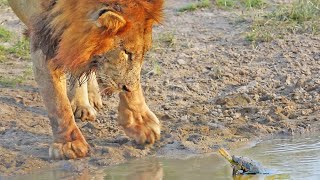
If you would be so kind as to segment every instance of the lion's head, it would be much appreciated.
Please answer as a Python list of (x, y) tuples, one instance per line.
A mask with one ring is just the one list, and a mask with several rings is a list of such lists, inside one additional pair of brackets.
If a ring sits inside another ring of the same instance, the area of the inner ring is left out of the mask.
[(135, 85), (139, 81), (141, 68), (145, 52), (151, 47), (152, 35), (152, 26), (161, 20), (163, 0), (57, 0), (50, 4), (47, 11), (43, 13), (33, 26), (33, 48), (40, 49), (60, 68), (62, 68), (74, 75), (78, 76), (88, 71), (95, 70), (104, 74), (101, 79), (110, 81), (113, 88), (117, 89), (119, 86), (125, 90), (130, 91)]

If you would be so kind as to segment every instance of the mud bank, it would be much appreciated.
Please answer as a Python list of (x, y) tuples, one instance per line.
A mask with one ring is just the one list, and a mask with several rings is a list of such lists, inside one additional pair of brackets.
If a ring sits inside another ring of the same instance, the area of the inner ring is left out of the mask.
[[(320, 130), (320, 35), (286, 33), (282, 39), (276, 39), (271, 42), (260, 43), (255, 46), (245, 40), (245, 34), (248, 30), (251, 21), (239, 21), (240, 10), (228, 11), (220, 10), (215, 7), (189, 12), (181, 13), (176, 10), (188, 2), (167, 0), (165, 11), (166, 15), (164, 24), (154, 30), (154, 46), (151, 52), (147, 55), (142, 74), (142, 82), (148, 104), (162, 122), (162, 139), (153, 146), (149, 147), (138, 146), (128, 138), (117, 124), (117, 112), (118, 96), (104, 97), (104, 109), (100, 112), (96, 122), (77, 122), (92, 148), (91, 156), (82, 160), (62, 161), (52, 161), (48, 159), (48, 147), (51, 142), (51, 131), (48, 118), (36, 85), (31, 75), (16, 86), (0, 85), (0, 175), (25, 174), (40, 168), (68, 167), (77, 172), (89, 167), (89, 171), (104, 166), (121, 163), (130, 159), (153, 155), (169, 156), (179, 154), (192, 154), (213, 152), (220, 146), (228, 147), (273, 135), (291, 135), (311, 132)], [(22, 75), (25, 69), (31, 67), (31, 62), (10, 56), (8, 61), (1, 62), (0, 72), (2, 77)], [(21, 32), (22, 26), (9, 9), (2, 7), (0, 21), (3, 26)]]

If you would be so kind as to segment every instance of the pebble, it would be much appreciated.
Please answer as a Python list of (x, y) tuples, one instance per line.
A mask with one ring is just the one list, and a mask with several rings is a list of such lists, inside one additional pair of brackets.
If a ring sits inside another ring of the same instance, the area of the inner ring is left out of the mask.
[(234, 119), (237, 119), (241, 117), (241, 113), (234, 113), (233, 116)]
[(214, 111), (210, 113), (214, 116), (219, 116), (219, 113), (215, 111)]
[(179, 65), (185, 65), (186, 63), (186, 61), (182, 59), (178, 59), (177, 61)]
[(182, 116), (181, 119), (183, 121), (188, 121), (188, 116), (186, 115), (184, 116)]
[(233, 121), (233, 118), (229, 117), (224, 118), (228, 121)]
[(1, 133), (5, 132), (6, 128), (4, 127), (0, 127), (0, 133)]

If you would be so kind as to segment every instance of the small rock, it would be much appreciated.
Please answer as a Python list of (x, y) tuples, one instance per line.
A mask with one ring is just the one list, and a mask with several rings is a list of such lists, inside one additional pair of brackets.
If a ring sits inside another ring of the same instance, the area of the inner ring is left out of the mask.
[(212, 115), (217, 117), (218, 115), (219, 117), (219, 113), (215, 111), (211, 112)]
[(117, 137), (116, 137), (114, 141), (113, 142), (113, 143), (117, 143), (121, 145), (126, 143), (129, 142), (129, 138), (126, 136), (119, 136)]
[(304, 109), (306, 110), (302, 110), (301, 114), (304, 115), (308, 115), (312, 113), (312, 109)]
[(183, 121), (188, 121), (188, 116), (186, 115), (184, 116), (182, 116), (181, 119)]
[(234, 113), (233, 116), (234, 119), (237, 119), (241, 117), (241, 113)]
[(195, 144), (199, 143), (202, 139), (203, 141), (203, 136), (199, 134), (193, 134), (189, 135), (189, 137), (187, 139), (187, 141), (190, 141), (194, 143)]
[(179, 65), (185, 65), (186, 63), (186, 61), (182, 59), (178, 59), (177, 61)]
[(224, 118), (228, 121), (233, 121), (233, 118), (229, 117)]
[(0, 134), (4, 133), (6, 131), (5, 127), (0, 127)]

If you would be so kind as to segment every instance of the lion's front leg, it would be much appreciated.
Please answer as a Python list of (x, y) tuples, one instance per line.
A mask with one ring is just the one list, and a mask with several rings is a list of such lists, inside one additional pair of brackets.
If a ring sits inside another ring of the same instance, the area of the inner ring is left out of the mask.
[(72, 86), (68, 94), (74, 114), (75, 118), (81, 119), (83, 121), (93, 121), (95, 120), (97, 115), (97, 111), (101, 109), (102, 107), (102, 99), (100, 94), (99, 87), (97, 82), (95, 73), (91, 73), (88, 78), (84, 75), (80, 78), (79, 82), (83, 82), (80, 84), (77, 82)]
[(89, 102), (93, 108), (94, 107), (97, 111), (98, 110), (102, 109), (103, 105), (101, 96), (100, 92), (99, 87), (96, 76), (96, 73), (91, 73), (89, 78), (88, 81), (88, 94)]
[(54, 159), (74, 159), (74, 158), (87, 156), (89, 149), (89, 147), (85, 139), (76, 124), (74, 118), (71, 106), (67, 96), (66, 79), (62, 71), (57, 69), (53, 66), (50, 65), (50, 61), (46, 61), (46, 59), (41, 50), (38, 50), (34, 52), (33, 51), (32, 55), (35, 78), (39, 86), (40, 92), (43, 98), (43, 100), (48, 111), (48, 115), (51, 123), (54, 141), (49, 150), (49, 156)]
[(68, 94), (70, 101), (72, 109), (74, 113), (75, 118), (81, 119), (83, 121), (93, 121), (96, 119), (97, 111), (91, 105), (89, 101), (88, 92), (88, 85), (87, 80), (84, 79), (87, 77), (81, 77), (80, 82), (83, 81), (82, 85), (77, 82), (76, 81), (75, 85), (72, 85), (70, 90)]
[(155, 141), (160, 139), (160, 123), (158, 119), (155, 115), (149, 108), (146, 104), (145, 101), (142, 90), (141, 85), (139, 85), (138, 89), (134, 91), (130, 92), (121, 92), (119, 96), (120, 96), (120, 103), (118, 108), (119, 112), (119, 124), (123, 127), (126, 134), (130, 137), (134, 138), (137, 143), (142, 144), (148, 143), (153, 144)]

